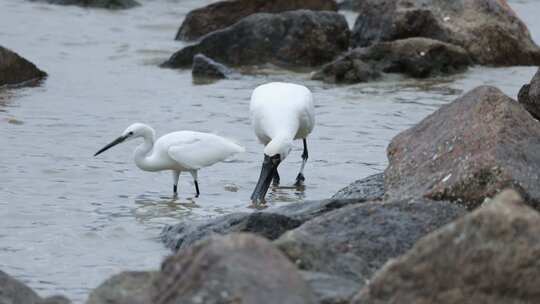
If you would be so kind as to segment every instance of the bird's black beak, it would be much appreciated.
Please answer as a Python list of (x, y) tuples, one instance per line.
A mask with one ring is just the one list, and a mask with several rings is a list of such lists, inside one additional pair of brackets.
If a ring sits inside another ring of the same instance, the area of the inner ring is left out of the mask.
[(124, 136), (121, 136), (116, 139), (104, 147), (94, 154), (94, 156), (96, 156), (113, 147), (114, 146), (119, 144), (126, 140), (128, 137), (128, 135)]
[(260, 176), (256, 186), (251, 196), (252, 203), (257, 203), (263, 201), (266, 194), (271, 183), (273, 177), (281, 160), (280, 155), (278, 154), (271, 157), (267, 155), (265, 155), (262, 167)]

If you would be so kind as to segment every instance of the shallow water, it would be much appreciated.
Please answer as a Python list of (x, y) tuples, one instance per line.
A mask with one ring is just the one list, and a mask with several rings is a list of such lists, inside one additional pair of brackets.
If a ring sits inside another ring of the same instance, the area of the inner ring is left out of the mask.
[[(482, 84), (496, 85), (514, 98), (522, 84), (528, 81), (535, 72), (535, 68), (521, 67), (500, 69), (472, 68), (465, 74), (425, 81), (414, 81), (391, 76), (380, 82), (351, 86), (326, 85), (309, 80), (309, 75), (268, 68), (257, 74), (207, 85), (193, 85), (190, 71), (165, 70), (156, 66), (181, 46), (173, 37), (186, 12), (209, 1), (145, 1), (141, 7), (119, 12), (47, 5), (18, 0), (0, 0), (0, 44), (17, 51), (50, 74), (49, 78), (39, 87), (0, 91), (0, 269), (21, 279), (44, 295), (63, 293), (78, 302), (83, 302), (89, 291), (109, 276), (122, 270), (155, 269), (167, 251), (157, 238), (162, 226), (185, 217), (199, 218), (248, 209), (249, 196), (258, 176), (262, 150), (251, 131), (247, 111), (250, 92), (257, 85), (273, 80), (301, 82), (314, 90), (318, 125), (309, 140), (310, 159), (306, 168), (306, 188), (302, 191), (290, 188), (274, 189), (269, 196), (270, 206), (328, 197), (352, 181), (383, 170), (386, 165), (385, 148), (392, 137), (467, 90)], [(189, 175), (181, 175), (179, 199), (171, 199), (172, 181), (170, 173), (148, 173), (139, 171), (132, 162), (133, 142), (119, 146), (93, 159), (93, 153), (120, 134), (129, 124), (138, 121), (148, 123), (160, 134), (181, 129), (215, 132), (236, 140), (247, 148), (246, 153), (200, 172), (201, 198), (193, 199), (194, 188)], [(531, 0), (510, 2), (528, 24), (536, 40), (540, 42), (540, 3)], [(300, 142), (285, 163), (280, 171), (283, 185), (292, 185), (300, 164)]]

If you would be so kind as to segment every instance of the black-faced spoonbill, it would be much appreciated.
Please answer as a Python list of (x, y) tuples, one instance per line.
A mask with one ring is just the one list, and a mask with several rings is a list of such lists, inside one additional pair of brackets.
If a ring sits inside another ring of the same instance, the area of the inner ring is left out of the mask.
[(300, 85), (289, 83), (274, 82), (259, 86), (253, 92), (251, 97), (250, 108), (251, 119), (255, 133), (260, 142), (265, 145), (264, 152), (264, 159), (259, 179), (250, 199), (255, 203), (263, 202), (272, 179), (277, 186), (279, 182), (278, 166), (287, 156), (292, 149), (293, 140), (302, 138), (303, 142), (302, 164), (296, 180), (296, 186), (301, 185), (305, 179), (303, 173), (304, 167), (308, 159), (307, 136), (312, 132), (315, 122), (314, 114), (313, 97), (309, 89)]
[(116, 145), (126, 141), (141, 137), (145, 141), (135, 149), (134, 156), (135, 165), (142, 170), (155, 172), (156, 171), (171, 170), (173, 174), (173, 189), (175, 196), (177, 193), (177, 187), (180, 173), (184, 171), (190, 172), (194, 180), (196, 191), (196, 198), (200, 194), (198, 182), (198, 170), (224, 160), (230, 156), (237, 153), (244, 152), (244, 148), (227, 139), (213, 134), (190, 131), (179, 131), (166, 134), (155, 141), (155, 132), (150, 126), (140, 123), (136, 123), (129, 126), (122, 134), (122, 135), (98, 151), (94, 156), (98, 155)]

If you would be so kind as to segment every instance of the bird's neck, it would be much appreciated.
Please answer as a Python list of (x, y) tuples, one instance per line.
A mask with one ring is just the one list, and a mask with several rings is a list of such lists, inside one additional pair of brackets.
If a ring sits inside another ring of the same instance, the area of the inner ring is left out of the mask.
[(148, 171), (153, 171), (152, 168), (153, 168), (151, 156), (154, 144), (154, 140), (153, 136), (146, 136), (143, 143), (136, 148), (134, 154), (134, 159), (135, 163), (141, 170)]

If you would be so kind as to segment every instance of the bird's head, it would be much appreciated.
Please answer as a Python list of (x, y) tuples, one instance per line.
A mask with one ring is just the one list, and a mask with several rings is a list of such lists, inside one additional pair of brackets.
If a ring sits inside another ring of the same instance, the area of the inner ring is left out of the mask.
[(93, 155), (96, 156), (117, 145), (123, 142), (131, 140), (140, 137), (153, 139), (155, 135), (153, 129), (147, 125), (140, 123), (134, 123), (124, 130), (121, 136), (116, 139), (104, 147)]
[(292, 139), (276, 137), (265, 146), (264, 153), (264, 158), (259, 179), (255, 188), (251, 196), (251, 200), (255, 203), (262, 202), (266, 194), (279, 165), (289, 154), (292, 148)]

